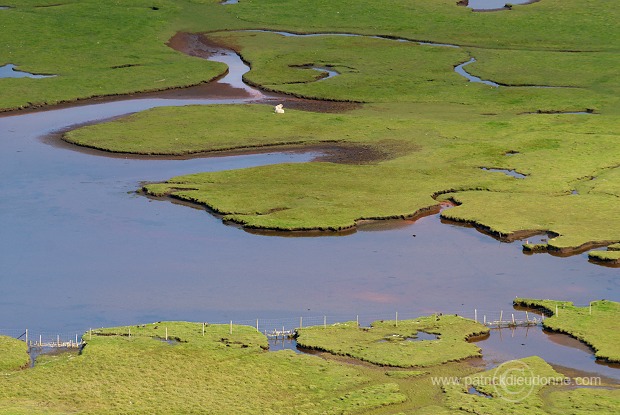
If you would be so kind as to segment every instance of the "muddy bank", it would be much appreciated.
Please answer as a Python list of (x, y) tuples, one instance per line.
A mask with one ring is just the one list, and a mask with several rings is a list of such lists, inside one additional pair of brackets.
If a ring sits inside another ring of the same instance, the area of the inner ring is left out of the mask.
[(613, 244), (617, 241), (591, 241), (576, 247), (558, 247), (547, 244), (524, 244), (523, 247), (524, 252), (533, 253), (545, 252), (552, 255), (564, 257), (581, 254), (594, 249), (608, 246)]
[[(486, 235), (490, 236), (502, 242), (512, 242), (532, 237), (538, 235), (548, 235), (550, 239), (561, 236), (549, 230), (520, 230), (509, 233), (503, 233), (489, 226), (476, 221), (456, 218), (449, 218), (442, 215), (441, 218), (442, 223), (460, 226), (471, 227)], [(575, 247), (558, 247), (544, 243), (527, 243), (523, 244), (523, 252), (528, 253), (545, 252), (557, 257), (567, 257), (581, 254), (592, 249), (603, 247), (616, 243), (618, 241), (591, 241)], [(460, 205), (452, 198), (448, 198), (455, 206)]]

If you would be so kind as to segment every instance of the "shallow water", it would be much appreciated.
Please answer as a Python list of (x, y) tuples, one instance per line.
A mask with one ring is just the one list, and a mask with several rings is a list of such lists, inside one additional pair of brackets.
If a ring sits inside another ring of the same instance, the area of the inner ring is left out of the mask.
[(12, 64), (8, 64), (0, 67), (0, 78), (25, 78), (25, 77), (38, 79), (43, 78), (47, 78), (54, 77), (57, 75), (45, 75), (33, 74), (26, 72), (15, 70), (16, 66)]
[(336, 71), (327, 67), (312, 67), (310, 68), (321, 73), (325, 73), (328, 75), (318, 80), (319, 81), (323, 81), (334, 77), (340, 74)]
[(620, 383), (620, 365), (614, 365), (606, 364), (596, 360), (592, 350), (585, 344), (565, 334), (547, 332), (538, 327), (519, 327), (515, 328), (492, 329), (488, 339), (475, 342), (481, 348), (487, 368), (492, 368), (507, 360), (517, 359), (535, 355), (540, 357), (561, 371), (566, 367), (587, 373), (593, 373), (613, 379)]

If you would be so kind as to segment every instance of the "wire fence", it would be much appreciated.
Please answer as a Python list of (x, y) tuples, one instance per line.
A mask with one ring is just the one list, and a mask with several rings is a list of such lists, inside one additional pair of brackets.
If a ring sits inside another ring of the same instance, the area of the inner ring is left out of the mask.
[[(230, 325), (231, 329), (234, 325), (249, 326), (271, 338), (284, 338), (293, 337), (298, 329), (306, 327), (321, 326), (326, 327), (337, 323), (354, 322), (361, 327), (367, 327), (376, 321), (393, 321), (395, 325), (403, 321), (417, 318), (421, 316), (439, 316), (451, 314), (474, 320), (491, 328), (504, 328), (539, 325), (549, 313), (545, 313), (541, 311), (512, 309), (466, 309), (464, 307), (457, 310), (441, 311), (421, 311), (413, 312), (375, 313), (359, 314), (348, 316), (340, 314), (336, 316), (322, 315), (281, 318), (218, 321), (207, 324), (215, 324)], [(88, 333), (93, 333), (92, 329), (87, 329), (81, 332), (68, 333), (32, 332), (26, 329), (0, 329), (0, 335), (11, 337), (24, 341), (31, 347), (76, 348), (81, 346)], [(581, 307), (589, 307), (591, 314), (596, 308), (596, 301), (589, 304), (574, 306)], [(555, 314), (561, 314), (564, 305), (559, 303), (555, 310)], [(168, 340), (168, 334), (164, 340)]]

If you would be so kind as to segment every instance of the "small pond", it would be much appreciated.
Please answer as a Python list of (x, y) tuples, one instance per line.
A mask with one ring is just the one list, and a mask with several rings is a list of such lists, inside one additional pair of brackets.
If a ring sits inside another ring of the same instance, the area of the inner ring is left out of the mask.
[(0, 78), (38, 78), (36, 79), (43, 78), (47, 78), (54, 77), (57, 75), (46, 75), (34, 74), (17, 70), (15, 65), (11, 64), (8, 64), (0, 67)]
[(506, 6), (509, 4), (514, 5), (519, 5), (528, 4), (538, 1), (536, 0), (462, 0), (457, 4), (463, 5), (476, 11), (491, 10), (500, 10), (510, 8)]
[(514, 170), (495, 168), (493, 168), (481, 167), (481, 170), (491, 172), (499, 172), (518, 179), (524, 179), (527, 177), (525, 174), (519, 173)]

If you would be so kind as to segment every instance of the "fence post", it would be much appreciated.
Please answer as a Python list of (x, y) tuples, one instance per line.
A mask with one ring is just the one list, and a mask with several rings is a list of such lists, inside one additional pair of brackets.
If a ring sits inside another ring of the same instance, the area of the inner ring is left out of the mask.
[(205, 334), (205, 324), (203, 321), (202, 326), (202, 335), (204, 338)]
[(168, 338), (168, 330), (166, 326), (165, 331), (165, 339), (167, 342)]
[(130, 329), (129, 327), (128, 332), (129, 339), (131, 339), (131, 327)]
[(256, 319), (256, 328), (257, 332), (261, 332), (259, 330), (259, 319)]
[(89, 331), (89, 340), (92, 340), (92, 328), (90, 328)]
[(232, 325), (233, 327), (233, 322), (231, 319), (229, 329), (229, 334), (232, 335), (233, 330)]
[(302, 317), (300, 317), (300, 321), (299, 328), (303, 328), (303, 322)]
[(478, 322), (477, 317), (477, 309), (475, 309), (474, 312), (474, 318), (475, 322)]
[(396, 311), (395, 323), (395, 327), (398, 327), (398, 312)]
[(558, 310), (558, 306), (556, 303), (555, 311), (555, 315), (557, 316), (559, 315)]
[(591, 316), (592, 312), (592, 302), (590, 302), (589, 305), (589, 313)]
[(356, 315), (356, 322), (358, 329), (359, 327), (359, 315)]
[(25, 329), (25, 341), (28, 346), (28, 329)]
[(326, 328), (326, 324), (327, 320), (326, 316), (324, 314), (324, 323), (323, 321), (324, 328)]

